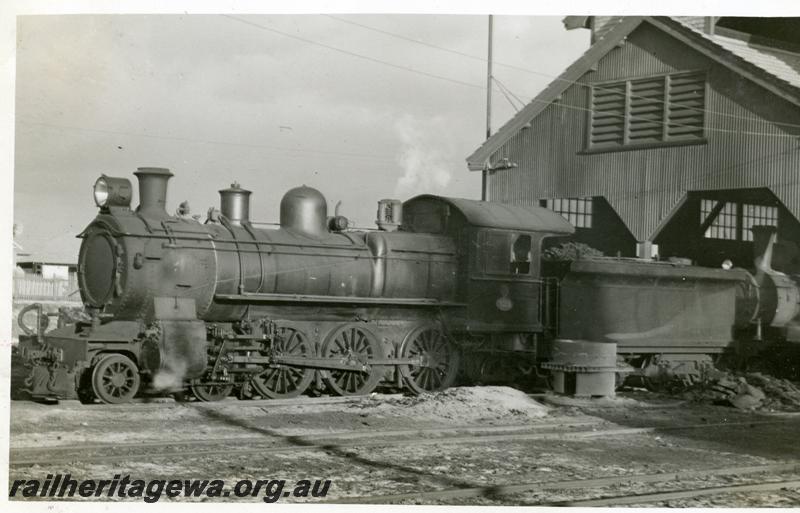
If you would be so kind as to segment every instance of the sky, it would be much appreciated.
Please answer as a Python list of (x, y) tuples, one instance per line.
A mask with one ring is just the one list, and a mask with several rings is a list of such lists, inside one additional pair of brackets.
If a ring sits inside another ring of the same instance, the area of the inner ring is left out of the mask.
[[(279, 201), (287, 189), (304, 184), (317, 188), (328, 198), (330, 212), (340, 200), (342, 213), (356, 226), (373, 228), (377, 200), (389, 197), (405, 200), (421, 192), (479, 199), (481, 175), (467, 171), (465, 159), (485, 139), (487, 17), (470, 15), (272, 15), (231, 14), (93, 15), (25, 15), (17, 17), (14, 220), (20, 227), (21, 260), (77, 261), (79, 242), (75, 237), (97, 213), (90, 190), (100, 174), (126, 177), (136, 184), (133, 172), (140, 166), (168, 167), (174, 174), (168, 194), (168, 211), (173, 212), (184, 199), (204, 221), (209, 207), (219, 205), (218, 191), (237, 181), (251, 192), (251, 220), (277, 222)], [(502, 85), (494, 85), (492, 126), (495, 131), (524, 104), (589, 47), (587, 30), (566, 31), (559, 17), (494, 16), (494, 75)]]

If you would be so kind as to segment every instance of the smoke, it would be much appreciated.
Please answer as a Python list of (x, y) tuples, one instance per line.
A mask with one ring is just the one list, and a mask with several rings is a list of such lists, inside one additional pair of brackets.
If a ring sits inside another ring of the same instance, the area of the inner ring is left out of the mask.
[(441, 117), (426, 119), (419, 119), (405, 114), (395, 124), (395, 130), (402, 144), (402, 152), (397, 158), (405, 173), (397, 180), (395, 188), (395, 197), (403, 198), (422, 193), (440, 193), (445, 191), (452, 180), (454, 169), (459, 160), (453, 157), (453, 146), (451, 137), (452, 127)]
[(187, 366), (185, 362), (179, 359), (172, 358), (161, 367), (155, 374), (152, 381), (152, 388), (158, 391), (172, 391), (182, 389)]

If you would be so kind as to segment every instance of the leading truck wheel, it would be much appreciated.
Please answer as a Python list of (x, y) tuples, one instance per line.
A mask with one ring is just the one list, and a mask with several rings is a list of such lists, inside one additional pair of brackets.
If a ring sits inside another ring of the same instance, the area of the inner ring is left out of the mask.
[(437, 326), (419, 326), (410, 332), (402, 343), (400, 353), (402, 358), (419, 358), (421, 365), (400, 365), (400, 370), (409, 389), (416, 394), (443, 390), (452, 385), (456, 378), (460, 361), (457, 349), (453, 346)]
[(232, 391), (233, 387), (232, 385), (193, 385), (191, 388), (192, 393), (199, 401), (206, 402), (213, 402), (222, 400), (229, 396)]
[(140, 384), (139, 369), (131, 359), (121, 354), (110, 354), (105, 356), (96, 364), (92, 373), (92, 389), (95, 395), (101, 402), (111, 404), (125, 403), (131, 401), (138, 391)]

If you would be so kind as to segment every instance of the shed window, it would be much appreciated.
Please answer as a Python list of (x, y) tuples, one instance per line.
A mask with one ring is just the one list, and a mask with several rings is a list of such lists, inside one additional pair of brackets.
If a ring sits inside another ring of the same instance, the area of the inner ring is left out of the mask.
[(633, 147), (667, 143), (696, 141), (704, 139), (705, 75), (701, 73), (682, 73), (593, 85), (591, 91), (591, 107), (588, 145), (590, 150), (625, 149)]
[(743, 228), (742, 235), (742, 239), (746, 241), (753, 241), (753, 234), (751, 230), (752, 226), (778, 226), (778, 211), (777, 207), (760, 205), (744, 204), (743, 207), (742, 224)]
[(592, 197), (585, 197), (583, 198), (557, 198), (541, 200), (541, 205), (558, 213), (570, 222), (576, 228), (592, 228)]
[(718, 202), (714, 200), (703, 199), (701, 202), (701, 223), (705, 223), (710, 216), (715, 213), (715, 207), (718, 212), (712, 222), (705, 231), (704, 236), (708, 238), (732, 240), (737, 240), (737, 225), (736, 204), (731, 202), (726, 203), (720, 207), (717, 207)]
[(708, 224), (710, 216), (715, 215), (714, 219), (707, 227), (704, 233), (705, 238), (730, 240), (753, 241), (753, 235), (751, 230), (752, 226), (778, 226), (778, 208), (774, 206), (725, 202), (722, 206), (718, 200), (701, 199), (700, 224)]

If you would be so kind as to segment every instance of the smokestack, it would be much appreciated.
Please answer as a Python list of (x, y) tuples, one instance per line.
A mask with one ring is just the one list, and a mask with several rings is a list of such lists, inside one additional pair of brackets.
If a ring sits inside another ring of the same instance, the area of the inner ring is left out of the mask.
[(774, 244), (777, 237), (777, 228), (773, 226), (766, 226), (758, 225), (751, 228), (753, 235), (755, 260), (754, 261), (755, 268), (760, 271), (767, 272), (772, 271), (771, 264)]
[(243, 223), (249, 223), (249, 200), (251, 192), (242, 188), (236, 181), (227, 189), (219, 190), (220, 198), (220, 209), (222, 214), (229, 220), (231, 224), (239, 226)]
[(134, 173), (137, 177), (139, 181), (139, 205), (136, 212), (148, 217), (167, 217), (166, 206), (167, 183), (173, 175), (167, 168), (141, 167)]

